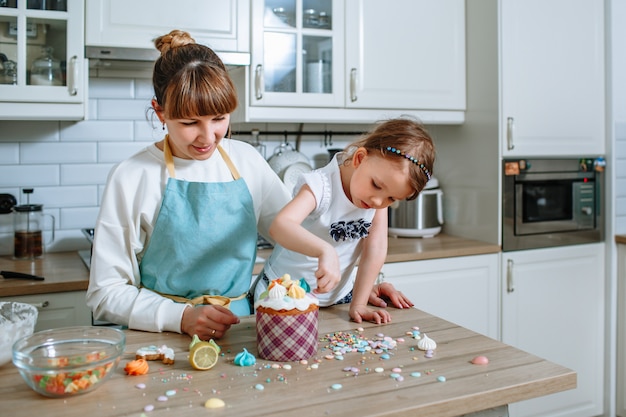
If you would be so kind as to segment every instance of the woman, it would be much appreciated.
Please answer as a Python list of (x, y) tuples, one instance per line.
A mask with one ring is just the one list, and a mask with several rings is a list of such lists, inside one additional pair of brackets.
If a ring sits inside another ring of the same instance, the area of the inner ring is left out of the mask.
[(229, 130), (230, 114), (237, 106), (236, 91), (223, 63), (210, 48), (195, 43), (188, 33), (176, 30), (155, 40), (155, 45), (161, 53), (155, 64), (153, 78), (155, 97), (151, 102), (154, 112), (168, 132), (164, 139), (151, 145), (115, 167), (110, 174), (104, 193), (95, 232), (90, 280), (86, 301), (94, 313), (94, 317), (144, 331), (170, 331), (198, 335), (201, 339), (218, 338), (239, 321), (237, 316), (251, 314), (247, 297), (256, 255), (257, 231), (265, 236), (273, 217), (288, 201), (290, 196), (283, 184), (255, 149), (245, 143), (225, 138)]

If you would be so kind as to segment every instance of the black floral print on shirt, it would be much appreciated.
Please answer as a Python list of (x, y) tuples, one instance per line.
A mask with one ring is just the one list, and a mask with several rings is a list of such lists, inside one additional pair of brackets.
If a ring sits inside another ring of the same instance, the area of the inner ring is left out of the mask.
[(329, 231), (330, 236), (336, 241), (354, 240), (368, 236), (371, 223), (362, 218), (358, 220), (344, 221), (338, 221), (331, 224)]

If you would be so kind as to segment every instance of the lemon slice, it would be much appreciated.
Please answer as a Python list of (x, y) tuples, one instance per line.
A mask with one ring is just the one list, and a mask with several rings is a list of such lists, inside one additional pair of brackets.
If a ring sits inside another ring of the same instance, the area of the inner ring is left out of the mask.
[(192, 342), (190, 349), (189, 361), (192, 367), (198, 370), (207, 370), (213, 368), (218, 361), (219, 355), (221, 348), (217, 345), (213, 339), (207, 342), (197, 341)]

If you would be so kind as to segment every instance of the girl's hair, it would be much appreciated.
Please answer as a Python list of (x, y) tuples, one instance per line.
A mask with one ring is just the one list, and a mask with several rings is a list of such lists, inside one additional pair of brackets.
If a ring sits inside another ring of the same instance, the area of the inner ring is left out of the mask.
[(169, 118), (178, 119), (192, 118), (197, 116), (218, 115), (225, 115), (233, 112), (237, 106), (238, 102), (236, 90), (224, 64), (214, 51), (207, 46), (196, 44), (194, 39), (186, 31), (174, 30), (167, 34), (159, 37), (154, 42), (155, 46), (161, 53), (154, 66), (153, 77), (153, 86), (156, 100)]
[(404, 161), (409, 164), (410, 180), (411, 186), (416, 192), (406, 199), (415, 200), (432, 175), (435, 156), (435, 149), (433, 141), (426, 129), (420, 122), (406, 118), (398, 118), (385, 121), (377, 125), (375, 129), (367, 134), (357, 141), (351, 144), (345, 149), (347, 156), (346, 161), (350, 161), (357, 148), (364, 147), (370, 155), (376, 155), (400, 163)]

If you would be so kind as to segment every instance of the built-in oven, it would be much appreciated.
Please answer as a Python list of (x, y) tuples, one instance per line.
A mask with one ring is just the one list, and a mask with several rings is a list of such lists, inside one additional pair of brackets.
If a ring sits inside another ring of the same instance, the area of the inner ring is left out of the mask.
[(603, 241), (604, 237), (603, 199), (604, 191), (604, 158), (576, 158), (574, 159), (508, 159), (503, 161), (502, 251), (509, 251), (569, 245)]

